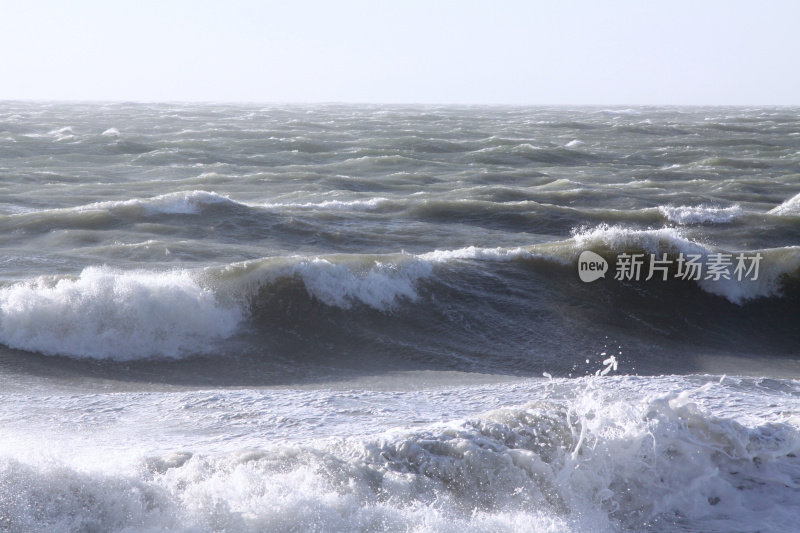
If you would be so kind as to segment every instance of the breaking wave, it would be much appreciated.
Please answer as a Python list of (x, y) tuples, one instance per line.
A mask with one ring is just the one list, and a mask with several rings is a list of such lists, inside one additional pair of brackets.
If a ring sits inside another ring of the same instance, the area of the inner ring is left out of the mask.
[(242, 318), (242, 310), (221, 305), (212, 291), (199, 285), (189, 272), (121, 272), (105, 267), (88, 267), (77, 278), (62, 278), (42, 277), (0, 288), (0, 342), (10, 347), (52, 355), (124, 360), (146, 357), (178, 357), (191, 353), (207, 353), (214, 349), (213, 341), (231, 336)]
[[(628, 294), (627, 284), (609, 278), (596, 285), (575, 285), (578, 254), (593, 249), (612, 265), (619, 253), (665, 254), (674, 261), (681, 252), (707, 258), (718, 250), (689, 239), (677, 228), (635, 230), (608, 225), (577, 231), (571, 239), (513, 248), (469, 247), (418, 254), (299, 256), (278, 256), (195, 270), (127, 271), (106, 267), (88, 267), (76, 276), (46, 276), (0, 286), (0, 342), (10, 347), (52, 355), (124, 360), (158, 357), (174, 358), (214, 352), (220, 342), (252, 327), (275, 330), (274, 323), (253, 323), (253, 314), (268, 308), (272, 320), (294, 320), (313, 330), (315, 322), (362, 321), (367, 317), (384, 315), (401, 337), (418, 327), (407, 321), (414, 315), (424, 316), (439, 335), (470, 335), (475, 333), (466, 321), (448, 325), (454, 314), (484, 314), (484, 319), (507, 325), (525, 318), (505, 316), (531, 304), (548, 309), (553, 303), (567, 298), (579, 307), (598, 297), (597, 286), (634, 306), (637, 299), (662, 301), (675, 290), (676, 283), (701, 289), (692, 299), (706, 293), (707, 305), (720, 307), (714, 300), (717, 295), (738, 306), (761, 299), (777, 304), (785, 294), (794, 295), (800, 275), (800, 247), (757, 250), (762, 257), (758, 279), (700, 279), (696, 281), (642, 281), (637, 293)], [(311, 314), (299, 310), (315, 303), (323, 306)], [(551, 325), (532, 323), (515, 327), (539, 329)], [(325, 314), (325, 307), (345, 313), (333, 317)], [(719, 308), (726, 314), (739, 315), (739, 310)]]
[(6, 496), (0, 500), (0, 512), (10, 530), (93, 531), (386, 531), (570, 531), (793, 531), (800, 508), (795, 494), (800, 487), (800, 431), (789, 421), (763, 421), (748, 425), (734, 418), (714, 415), (696, 397), (724, 397), (725, 391), (714, 392), (715, 384), (681, 392), (620, 398), (615, 388), (637, 378), (592, 378), (565, 384), (578, 392), (566, 400), (537, 400), (521, 406), (507, 406), (481, 415), (413, 429), (397, 428), (378, 435), (209, 455), (185, 451), (139, 459), (139, 464), (106, 466), (104, 460), (84, 468), (49, 460), (0, 459), (0, 486)]
[(800, 194), (798, 194), (767, 212), (770, 214), (781, 216), (800, 216)]
[[(615, 226), (602, 225), (597, 227), (576, 232), (574, 240), (580, 250), (589, 249), (605, 253), (612, 262), (615, 257), (613, 253), (633, 253), (644, 252), (649, 254), (668, 255), (668, 259), (674, 262), (678, 254), (698, 255), (703, 262), (708, 261), (711, 254), (722, 253), (730, 255), (732, 260), (736, 254), (732, 251), (717, 249), (689, 239), (678, 228), (665, 228), (649, 230), (638, 230)], [(781, 294), (782, 280), (789, 278), (797, 278), (800, 273), (800, 247), (785, 247), (772, 249), (741, 251), (750, 258), (758, 254), (761, 256), (758, 279), (744, 279), (740, 281), (731, 276), (730, 279), (710, 279), (702, 278), (696, 282), (705, 292), (721, 296), (736, 304), (759, 298), (775, 296)]]

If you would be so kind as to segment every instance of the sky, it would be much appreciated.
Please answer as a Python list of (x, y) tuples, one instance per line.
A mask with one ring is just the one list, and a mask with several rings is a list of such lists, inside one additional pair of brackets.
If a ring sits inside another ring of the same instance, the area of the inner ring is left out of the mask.
[(422, 1), (256, 1), (0, 0), (0, 99), (164, 101), (412, 103), (449, 104), (602, 105), (800, 105), (800, 0), (725, 1), (709, 0), (570, 1), (566, 0)]

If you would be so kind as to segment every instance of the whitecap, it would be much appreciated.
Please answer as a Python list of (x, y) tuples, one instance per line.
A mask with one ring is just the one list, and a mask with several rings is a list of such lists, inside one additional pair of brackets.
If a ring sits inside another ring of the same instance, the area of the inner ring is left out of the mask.
[(800, 216), (800, 192), (798, 194), (787, 200), (778, 206), (768, 211), (768, 214), (783, 216)]
[(367, 211), (376, 209), (390, 201), (388, 198), (382, 197), (373, 197), (375, 198), (348, 200), (328, 200), (317, 202), (291, 203), (268, 203), (260, 204), (261, 207), (268, 208), (295, 208), (306, 209), (329, 210), (360, 210)]
[(671, 222), (678, 224), (684, 225), (708, 223), (728, 223), (743, 215), (743, 211), (740, 206), (738, 204), (727, 207), (716, 207), (703, 205), (693, 206), (659, 206), (660, 212)]
[(0, 342), (10, 347), (52, 355), (64, 355), (82, 358), (129, 360), (152, 357), (176, 357), (213, 350), (212, 341), (232, 336), (243, 316), (241, 309), (222, 305), (211, 290), (201, 287), (189, 271), (152, 272), (142, 271), (121, 272), (107, 267), (88, 267), (76, 278), (55, 279), (42, 277), (0, 288)]

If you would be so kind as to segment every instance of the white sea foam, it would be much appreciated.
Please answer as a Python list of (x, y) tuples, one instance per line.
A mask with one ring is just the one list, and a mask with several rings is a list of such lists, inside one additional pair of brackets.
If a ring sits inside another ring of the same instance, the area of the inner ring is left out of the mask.
[(738, 254), (715, 249), (687, 238), (679, 228), (666, 228), (646, 230), (640, 230), (614, 226), (602, 225), (595, 228), (579, 230), (573, 237), (576, 252), (598, 245), (606, 246), (617, 252), (627, 251), (632, 248), (638, 248), (652, 254), (658, 254), (670, 251), (701, 256), (701, 263), (708, 263), (710, 254), (720, 253), (728, 254), (732, 265), (729, 279), (708, 279), (704, 269), (703, 277), (696, 282), (706, 292), (721, 296), (733, 303), (740, 304), (748, 300), (776, 295), (780, 291), (779, 280), (782, 275), (795, 273), (800, 265), (800, 247), (786, 247), (778, 249), (758, 250), (745, 252), (746, 268), (750, 266), (749, 259), (760, 253), (762, 258), (758, 268), (758, 279), (753, 280), (751, 275), (739, 280), (733, 275), (733, 270), (736, 266)]
[(57, 142), (74, 139), (75, 137), (75, 133), (72, 128), (68, 126), (53, 130), (49, 131), (48, 135), (52, 136)]
[(573, 239), (576, 251), (580, 251), (596, 244), (604, 245), (614, 250), (621, 251), (631, 247), (638, 247), (650, 253), (665, 252), (669, 248), (680, 252), (705, 255), (709, 252), (708, 248), (685, 237), (681, 230), (676, 228), (666, 228), (642, 230), (602, 224), (593, 228), (583, 228), (576, 230)]
[[(648, 253), (659, 254), (667, 252), (699, 255), (702, 262), (708, 262), (711, 255), (719, 251), (689, 239), (677, 228), (640, 230), (611, 226), (600, 226), (576, 234), (571, 242), (510, 248), (484, 248), (472, 246), (453, 250), (438, 250), (412, 256), (387, 256), (384, 262), (378, 261), (368, 268), (336, 262), (323, 258), (302, 259), (280, 272), (301, 276), (309, 293), (324, 303), (346, 309), (358, 302), (380, 310), (388, 310), (403, 299), (414, 301), (418, 298), (417, 287), (420, 280), (433, 276), (435, 266), (463, 260), (502, 262), (536, 258), (567, 265), (576, 253), (600, 245), (618, 252), (640, 249)], [(733, 303), (739, 304), (757, 298), (779, 295), (781, 275), (794, 273), (800, 265), (800, 247), (786, 247), (779, 249), (750, 251), (745, 253), (746, 263), (757, 253), (761, 253), (757, 279), (752, 279), (753, 273), (739, 281), (731, 271), (731, 279), (706, 279), (706, 274), (696, 283), (705, 291), (725, 298)], [(733, 269), (736, 265), (738, 252), (730, 253)]]
[(800, 193), (791, 198), (783, 202), (783, 203), (768, 211), (768, 214), (783, 216), (800, 216)]
[(509, 248), (498, 247), (494, 248), (486, 248), (470, 246), (464, 248), (452, 250), (438, 250), (418, 255), (418, 258), (435, 263), (440, 263), (462, 259), (473, 259), (495, 261), (511, 261), (522, 258), (529, 258), (536, 255), (528, 249), (523, 247)]
[(637, 116), (642, 114), (641, 110), (632, 108), (616, 109), (611, 109), (610, 108), (601, 110), (601, 113), (607, 115), (624, 115)]
[(139, 209), (148, 214), (199, 214), (204, 206), (220, 204), (245, 205), (231, 199), (227, 196), (212, 192), (201, 190), (193, 190), (168, 193), (148, 198), (134, 198), (126, 200), (115, 200), (96, 202), (73, 207), (43, 210), (28, 210), (19, 214), (38, 213), (61, 213), (95, 211), (132, 208)]
[(242, 318), (241, 309), (221, 305), (212, 291), (200, 286), (189, 272), (121, 272), (105, 267), (88, 267), (75, 279), (54, 279), (40, 278), (0, 288), (0, 342), (11, 347), (53, 355), (123, 360), (153, 357), (174, 357), (213, 350), (213, 341), (232, 335)]
[[(123, 394), (44, 399), (44, 403), (66, 401), (67, 408), (47, 407), (50, 414), (63, 416), (64, 428), (50, 428), (59, 437), (72, 430), (77, 437), (97, 434), (103, 446), (90, 439), (77, 448), (71, 438), (44, 443), (36, 433), (20, 432), (18, 426), (36, 421), (14, 421), (0, 440), (0, 511), (9, 530), (100, 531), (422, 531), (720, 531), (743, 530), (792, 531), (800, 508), (796, 493), (800, 485), (800, 427), (790, 415), (798, 392), (786, 380), (773, 392), (768, 384), (731, 378), (726, 386), (713, 379), (627, 377), (622, 376), (491, 385), (453, 390), (394, 393), (359, 391), (208, 391), (191, 401), (182, 393)], [(278, 415), (286, 409), (300, 414), (306, 401), (316, 417), (354, 428), (350, 436), (329, 438), (326, 425), (317, 426), (322, 438), (271, 446), (267, 437), (259, 448), (234, 446), (253, 431), (313, 431), (310, 427)], [(225, 443), (199, 439), (212, 449), (223, 444), (225, 451), (186, 450), (186, 435), (218, 414), (245, 431), (232, 433)], [(364, 434), (356, 406), (381, 405), (385, 424), (391, 424), (398, 414), (420, 410), (419, 418), (444, 420), (414, 428), (392, 427)], [(136, 433), (131, 424), (160, 431), (159, 448), (173, 448), (173, 452), (148, 453), (149, 431)], [(488, 412), (476, 406), (475, 394), (491, 401), (512, 401)], [(460, 419), (449, 414), (465, 403), (478, 410)], [(144, 458), (128, 451), (142, 439)], [(77, 430), (71, 421), (83, 415), (85, 429)], [(37, 399), (13, 398), (31, 409)], [(106, 405), (115, 410), (103, 417)]]
[(351, 200), (329, 200), (318, 202), (292, 203), (267, 203), (261, 204), (261, 207), (268, 208), (296, 208), (307, 209), (330, 210), (362, 210), (366, 211), (373, 210), (391, 201), (384, 197), (373, 197), (375, 198)]
[[(419, 299), (419, 282), (437, 275), (436, 266), (466, 260), (498, 262), (537, 258), (563, 263), (571, 261), (564, 245), (574, 250), (605, 244), (616, 250), (628, 250), (632, 245), (654, 253), (674, 249), (708, 258), (711, 250), (685, 238), (674, 227), (655, 230), (628, 230), (623, 228), (603, 227), (577, 234), (574, 243), (525, 248), (486, 248), (470, 247), (453, 250), (438, 250), (424, 254), (380, 256), (370, 262), (360, 257), (289, 257), (277, 260), (260, 260), (250, 273), (233, 274), (233, 286), (226, 285), (212, 272), (170, 271), (166, 272), (120, 271), (105, 267), (88, 267), (76, 278), (39, 278), (0, 287), (0, 343), (16, 348), (48, 354), (127, 360), (152, 357), (176, 357), (213, 351), (214, 342), (231, 336), (246, 316), (247, 302), (257, 294), (256, 287), (274, 284), (279, 278), (296, 277), (301, 279), (309, 295), (327, 305), (347, 309), (358, 303), (387, 313), (404, 301), (413, 302)], [(704, 291), (722, 296), (735, 303), (778, 293), (780, 275), (796, 270), (800, 262), (800, 246), (764, 251), (758, 281), (714, 280), (703, 279), (697, 282)], [(226, 269), (248, 269), (246, 262)], [(224, 293), (224, 303), (218, 298)]]
[(400, 299), (416, 300), (417, 296), (415, 285), (418, 280), (429, 275), (431, 271), (430, 265), (420, 261), (412, 261), (402, 265), (376, 262), (374, 266), (362, 273), (355, 272), (343, 264), (336, 264), (324, 259), (315, 258), (295, 265), (292, 270), (302, 276), (306, 287), (309, 292), (324, 303), (346, 309), (350, 307), (352, 302), (359, 302), (380, 310), (388, 310)]
[[(348, 309), (354, 304), (362, 304), (381, 311), (390, 311), (401, 301), (415, 301), (418, 297), (418, 284), (424, 279), (434, 276), (436, 265), (467, 259), (502, 262), (538, 256), (524, 248), (481, 248), (473, 246), (454, 250), (440, 250), (416, 255), (402, 254), (378, 256), (372, 261), (350, 260), (345, 256), (293, 257), (285, 258), (278, 264), (271, 260), (267, 260), (247, 274), (243, 274), (238, 280), (239, 288), (231, 289), (235, 292), (254, 293), (253, 285), (270, 284), (283, 277), (298, 276), (303, 282), (309, 294), (327, 305)], [(228, 269), (247, 268), (247, 262), (231, 266)]]
[(739, 205), (735, 205), (723, 208), (701, 205), (697, 206), (660, 206), (659, 209), (664, 216), (671, 222), (683, 225), (709, 223), (728, 223), (741, 216), (744, 213)]
[(483, 248), (472, 246), (453, 250), (441, 250), (415, 255), (396, 255), (378, 259), (370, 266), (344, 263), (321, 257), (299, 259), (289, 267), (271, 272), (270, 279), (287, 274), (301, 276), (309, 293), (325, 304), (347, 309), (354, 303), (361, 303), (382, 311), (390, 310), (401, 300), (415, 301), (418, 297), (417, 286), (421, 280), (433, 276), (435, 265), (466, 259), (503, 262), (534, 257), (540, 257), (563, 262), (560, 258), (536, 254), (523, 247), (511, 248)]
[[(76, 278), (38, 278), (0, 288), (0, 343), (16, 348), (48, 354), (127, 360), (154, 357), (179, 357), (213, 350), (213, 341), (231, 336), (246, 314), (247, 300), (255, 294), (254, 286), (275, 283), (279, 278), (298, 276), (310, 295), (327, 305), (349, 310), (354, 304), (366, 305), (380, 311), (391, 311), (401, 301), (415, 301), (418, 297), (417, 286), (421, 280), (432, 276), (435, 264), (461, 258), (484, 258), (492, 260), (504, 260), (529, 254), (522, 249), (509, 251), (470, 248), (448, 252), (435, 252), (419, 256), (399, 255), (381, 257), (370, 263), (362, 260), (348, 261), (346, 257), (288, 257), (276, 264), (268, 260), (253, 273), (235, 278), (234, 287), (221, 285), (216, 288), (226, 293), (226, 303), (222, 304), (213, 290), (198, 282), (198, 278), (212, 282), (213, 274), (187, 271), (120, 271), (107, 267), (88, 267)], [(247, 268), (239, 264), (227, 268)]]
[[(354, 304), (363, 304), (381, 311), (390, 311), (401, 301), (416, 301), (419, 295), (417, 288), (421, 280), (434, 276), (436, 265), (467, 259), (504, 262), (522, 258), (540, 257), (525, 248), (481, 248), (472, 246), (454, 250), (440, 250), (416, 255), (402, 254), (378, 256), (371, 263), (360, 260), (348, 260), (346, 256), (312, 257), (296, 256), (284, 259), (281, 266), (269, 260), (261, 268), (257, 268), (251, 273), (243, 276), (239, 281), (245, 292), (253, 292), (252, 285), (272, 284), (280, 277), (300, 276), (309, 294), (327, 305), (348, 309)], [(244, 263), (230, 266), (230, 268), (246, 267)], [(560, 260), (554, 257), (542, 256), (554, 260)]]
[[(762, 258), (759, 264), (758, 280), (748, 279), (739, 282), (732, 274), (731, 279), (705, 279), (699, 282), (700, 286), (707, 292), (722, 296), (734, 303), (740, 304), (756, 298), (779, 295), (781, 289), (779, 280), (784, 275), (796, 274), (800, 268), (800, 247), (785, 247), (773, 249), (759, 250), (753, 252), (746, 252), (745, 257), (753, 257), (755, 253), (760, 253)], [(736, 267), (738, 254), (732, 254), (732, 268)]]
[(360, 261), (349, 261), (344, 257), (303, 257), (297, 256), (285, 258), (277, 263), (271, 260), (258, 260), (254, 268), (249, 267), (252, 263), (243, 263), (229, 266), (227, 270), (245, 269), (250, 271), (235, 276), (235, 285), (231, 290), (237, 293), (253, 294), (258, 286), (273, 284), (280, 278), (295, 277), (301, 279), (309, 295), (328, 305), (348, 310), (355, 304), (362, 304), (381, 311), (390, 311), (402, 300), (415, 301), (418, 297), (416, 286), (420, 280), (430, 276), (433, 271), (432, 263), (406, 255), (384, 256), (370, 262)]
[(79, 211), (106, 209), (110, 210), (122, 207), (139, 207), (150, 213), (175, 214), (198, 214), (203, 206), (226, 203), (237, 204), (227, 196), (211, 192), (200, 190), (169, 193), (149, 198), (138, 198), (127, 200), (98, 202), (73, 208)]

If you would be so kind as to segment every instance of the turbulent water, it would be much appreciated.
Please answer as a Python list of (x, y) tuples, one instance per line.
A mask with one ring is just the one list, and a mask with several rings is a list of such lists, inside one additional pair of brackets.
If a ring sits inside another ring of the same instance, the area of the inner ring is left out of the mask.
[[(800, 531), (800, 108), (576, 108), (4, 103), (0, 112), (0, 531)], [(582, 251), (608, 265), (603, 278), (582, 280)], [(642, 257), (642, 277), (623, 276), (624, 257)], [(696, 279), (680, 275), (690, 255), (706, 269)], [(710, 265), (725, 258), (732, 263), (724, 276), (713, 276)], [(736, 271), (737, 257), (757, 263), (755, 270)]]

